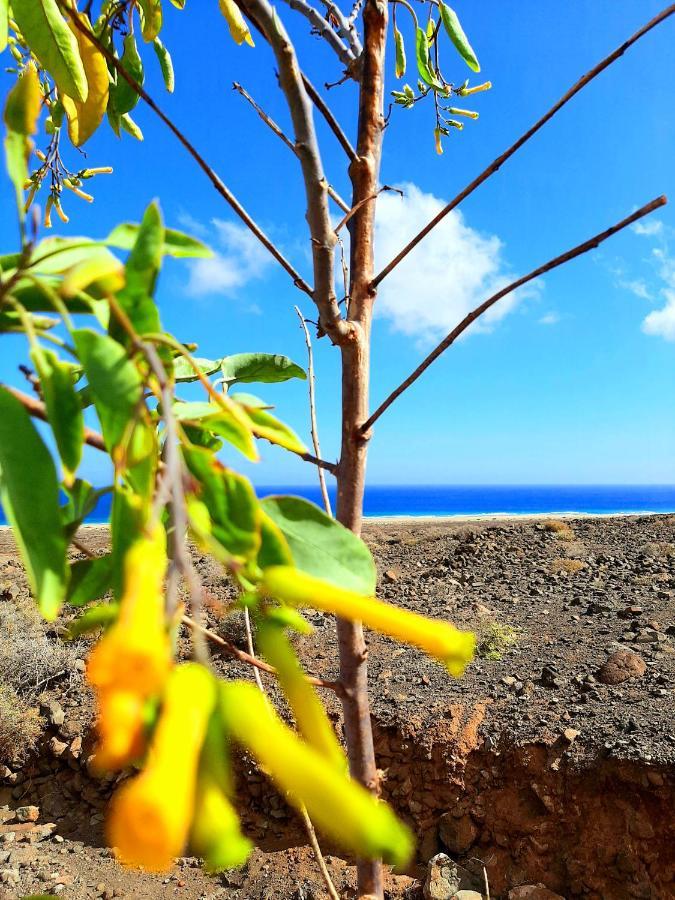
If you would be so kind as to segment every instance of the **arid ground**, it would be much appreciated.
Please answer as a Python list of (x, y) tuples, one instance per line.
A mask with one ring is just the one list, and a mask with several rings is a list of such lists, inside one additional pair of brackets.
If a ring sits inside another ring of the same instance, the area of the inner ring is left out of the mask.
[[(418, 857), (408, 873), (388, 876), (388, 897), (422, 897), (444, 897), (441, 872), (427, 862), (441, 851), (461, 865), (462, 889), (493, 897), (675, 898), (675, 728), (675, 518), (664, 515), (553, 520), (407, 521), (368, 524), (364, 533), (378, 563), (380, 596), (396, 604), (476, 630), (480, 653), (459, 682), (416, 651), (377, 635), (369, 635), (369, 657), (376, 742), (384, 795), (419, 835)], [(0, 898), (45, 892), (66, 897), (187, 898), (324, 898), (326, 894), (299, 821), (249, 760), (239, 759), (239, 803), (245, 826), (259, 846), (245, 869), (210, 878), (194, 859), (182, 860), (164, 877), (121, 870), (104, 845), (102, 822), (114, 779), (94, 779), (86, 765), (93, 749), (91, 697), (82, 676), (89, 643), (64, 644), (60, 637), (70, 613), (54, 625), (44, 626), (33, 613), (23, 572), (8, 531), (0, 531)], [(298, 644), (308, 672), (335, 678), (335, 622), (328, 616), (309, 612), (314, 632)], [(216, 564), (197, 555), (197, 563), (212, 599), (210, 626), (244, 648), (243, 624), (237, 616), (219, 622), (217, 606), (233, 594)], [(322, 840), (340, 896), (351, 897), (354, 869)], [(85, 528), (79, 537), (92, 551), (103, 551), (108, 540), (105, 529)], [(252, 677), (248, 668), (219, 655), (217, 667), (232, 677)], [(339, 708), (330, 692), (325, 698), (339, 730)]]

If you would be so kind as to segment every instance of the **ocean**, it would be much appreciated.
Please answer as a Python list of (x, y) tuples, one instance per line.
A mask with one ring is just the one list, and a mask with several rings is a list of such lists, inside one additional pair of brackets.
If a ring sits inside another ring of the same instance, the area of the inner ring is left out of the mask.
[[(365, 516), (370, 517), (422, 516), (454, 516), (500, 514), (518, 515), (567, 513), (590, 514), (645, 513), (675, 513), (675, 485), (540, 485), (494, 485), (384, 486), (374, 485), (367, 488), (365, 499)], [(321, 498), (318, 486), (263, 486), (255, 488), (260, 496), (274, 493), (297, 494), (321, 505)], [(110, 496), (106, 495), (87, 521), (93, 524), (108, 521)], [(7, 523), (0, 507), (0, 524)], [(334, 505), (335, 492), (333, 487), (329, 492)]]

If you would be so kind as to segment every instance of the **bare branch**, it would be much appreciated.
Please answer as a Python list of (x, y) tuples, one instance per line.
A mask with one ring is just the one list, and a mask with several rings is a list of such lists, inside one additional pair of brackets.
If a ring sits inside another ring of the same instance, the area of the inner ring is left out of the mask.
[(98, 39), (82, 22), (77, 16), (70, 20), (84, 36), (103, 54), (107, 61), (116, 71), (144, 101), (171, 131), (205, 174), (216, 190), (255, 236), (292, 278), (295, 286), (312, 297), (312, 289), (305, 281), (260, 227), (255, 222), (231, 191), (227, 188), (220, 178), (185, 135), (160, 108), (144, 89), (125, 69), (111, 51), (101, 43)]
[(313, 109), (302, 79), (294, 48), (283, 25), (268, 0), (239, 0), (241, 7), (256, 20), (274, 53), (279, 69), (279, 81), (288, 105), (294, 129), (295, 144), (303, 173), (307, 206), (307, 219), (311, 235), (314, 273), (314, 290), (312, 296), (318, 309), (320, 326), (337, 345), (350, 339), (352, 328), (341, 316), (334, 288), (334, 257), (336, 240), (329, 214), (327, 182), (324, 174), (313, 121)]
[(347, 70), (351, 70), (356, 58), (352, 50), (345, 46), (338, 33), (333, 30), (329, 22), (319, 11), (304, 0), (284, 0), (291, 9), (299, 13), (310, 22), (314, 31), (329, 44)]
[[(32, 417), (47, 422), (48, 418), (45, 405), (40, 401), (35, 398), (20, 391), (8, 385), (3, 384), (2, 387), (11, 393), (23, 406)], [(84, 432), (84, 441), (86, 444), (104, 452), (107, 450), (102, 436), (96, 432), (90, 429), (85, 427)]]
[[(249, 103), (262, 120), (296, 157), (300, 157), (298, 151), (295, 145), (287, 136), (272, 118), (265, 112), (240, 83), (234, 82), (232, 88)], [(332, 186), (328, 184), (327, 189), (330, 196), (334, 201), (345, 213), (349, 211), (349, 207)]]
[(666, 204), (668, 199), (664, 196), (660, 196), (613, 226), (540, 266), (497, 292), (473, 310), (450, 332), (410, 375), (400, 384), (374, 412), (362, 426), (361, 430), (364, 435), (396, 399), (419, 378), (422, 373), (479, 317), (501, 299), (523, 285), (597, 247), (603, 242), (628, 226)]
[(353, 54), (356, 59), (360, 58), (363, 48), (354, 22), (345, 16), (337, 5), (329, 0), (322, 0), (330, 16), (336, 24), (339, 35), (348, 43)]
[(357, 159), (357, 154), (330, 109), (313, 84), (303, 73), (302, 78), (305, 89), (313, 104), (322, 115), (352, 163)]
[(578, 93), (598, 75), (623, 55), (632, 45), (675, 12), (675, 4), (671, 4), (641, 28), (576, 82), (542, 117), (511, 146), (495, 160), (436, 215), (385, 267), (372, 281), (371, 286), (373, 291), (382, 281), (443, 219), (475, 190), (500, 169), (503, 164), (513, 155), (551, 119), (562, 108)]
[[(308, 383), (310, 418), (310, 428), (312, 440), (316, 456), (320, 458), (321, 454), (316, 413), (315, 394), (315, 377), (311, 339), (304, 316), (298, 306), (294, 306), (295, 311), (300, 321), (304, 334), (308, 357)], [(317, 468), (324, 507), (328, 515), (332, 515), (330, 500), (322, 467)]]

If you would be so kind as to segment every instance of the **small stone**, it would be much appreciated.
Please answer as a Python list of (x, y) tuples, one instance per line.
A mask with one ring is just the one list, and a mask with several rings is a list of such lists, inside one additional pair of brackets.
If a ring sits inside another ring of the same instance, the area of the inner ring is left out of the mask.
[(427, 900), (452, 900), (460, 890), (473, 890), (475, 886), (474, 877), (467, 870), (460, 866), (445, 854), (439, 853), (430, 860), (423, 890), (423, 897)]
[(40, 709), (41, 713), (46, 716), (48, 723), (52, 726), (59, 727), (64, 724), (65, 715), (61, 706), (56, 700), (49, 700), (42, 703)]
[(568, 728), (563, 731), (563, 737), (567, 743), (571, 745), (576, 739), (579, 735), (580, 731), (572, 728)]
[(28, 806), (24, 806), (18, 807), (15, 811), (15, 820), (20, 823), (37, 822), (40, 815), (39, 807), (30, 805)]
[(454, 896), (453, 900), (483, 900), (483, 896), (481, 893), (471, 890), (458, 890)]
[(49, 742), (49, 749), (53, 756), (58, 757), (62, 756), (68, 747), (66, 743), (60, 740), (56, 737), (52, 737)]
[(510, 890), (507, 896), (509, 900), (565, 900), (565, 898), (558, 894), (549, 890), (542, 883), (527, 885), (521, 885)]
[(597, 677), (600, 682), (607, 685), (616, 685), (633, 678), (644, 676), (646, 669), (646, 664), (640, 656), (632, 651), (621, 649), (612, 653), (598, 671)]
[(15, 885), (19, 883), (20, 879), (20, 874), (18, 869), (5, 869), (0, 871), (0, 883), (7, 885)]
[(460, 855), (464, 854), (473, 844), (477, 838), (479, 833), (478, 829), (470, 816), (466, 814), (457, 819), (449, 812), (441, 816), (439, 820), (439, 835), (441, 840), (450, 853)]
[(385, 583), (395, 583), (399, 580), (400, 574), (398, 570), (394, 568), (384, 571), (383, 579)]

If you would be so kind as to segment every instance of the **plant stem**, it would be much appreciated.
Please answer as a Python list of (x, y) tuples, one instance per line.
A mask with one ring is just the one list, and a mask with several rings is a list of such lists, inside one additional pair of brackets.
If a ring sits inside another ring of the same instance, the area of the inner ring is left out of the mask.
[[(388, 13), (387, 4), (381, 0), (366, 0), (364, 11), (364, 51), (360, 86), (357, 157), (349, 167), (352, 186), (352, 208), (358, 209), (350, 220), (350, 288), (349, 319), (354, 327), (352, 339), (340, 347), (342, 358), (342, 446), (338, 472), (337, 519), (356, 534), (360, 533), (362, 523), (368, 436), (360, 431), (368, 416), (370, 333), (374, 295), (370, 288), (374, 270), (373, 244), (375, 210), (384, 123), (383, 110), (384, 82), (383, 73)], [(361, 623), (338, 620), (341, 681), (344, 687), (343, 708), (345, 735), (351, 774), (376, 795), (379, 790), (379, 781), (375, 758), (369, 705), (367, 675), (367, 652)], [(357, 860), (358, 897), (372, 896), (382, 899), (383, 891), (381, 860)]]

